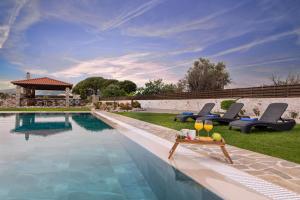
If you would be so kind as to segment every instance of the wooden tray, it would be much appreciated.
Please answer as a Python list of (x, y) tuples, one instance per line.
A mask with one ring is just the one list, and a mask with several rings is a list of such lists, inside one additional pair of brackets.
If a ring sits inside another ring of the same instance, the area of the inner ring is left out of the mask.
[(169, 152), (169, 156), (168, 158), (170, 159), (174, 153), (177, 147), (180, 143), (192, 144), (207, 145), (216, 145), (220, 146), (221, 149), (224, 155), (231, 164), (233, 164), (233, 162), (230, 156), (225, 147), (226, 143), (224, 139), (222, 137), (221, 141), (214, 141), (212, 138), (208, 137), (200, 137), (197, 139), (191, 140), (185, 139), (181, 139), (177, 138), (174, 144)]

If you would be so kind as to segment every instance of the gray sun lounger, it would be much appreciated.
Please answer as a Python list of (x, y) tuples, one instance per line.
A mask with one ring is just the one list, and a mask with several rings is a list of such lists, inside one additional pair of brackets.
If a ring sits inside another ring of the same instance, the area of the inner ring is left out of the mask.
[(174, 119), (174, 121), (181, 120), (179, 121), (184, 122), (186, 121), (190, 118), (195, 120), (199, 117), (205, 116), (211, 114), (211, 111), (215, 105), (214, 103), (206, 103), (199, 112), (198, 114), (188, 115), (181, 114), (177, 115)]
[(228, 124), (233, 121), (238, 119), (239, 117), (239, 113), (243, 107), (245, 105), (242, 103), (233, 103), (222, 117), (218, 116), (207, 116), (196, 118), (204, 121), (205, 120), (211, 120), (220, 124)]
[(237, 128), (241, 130), (241, 132), (248, 133), (250, 133), (251, 129), (254, 127), (258, 129), (267, 129), (267, 128), (279, 131), (291, 130), (295, 125), (296, 124), (295, 120), (291, 119), (285, 119), (281, 118), (283, 114), (286, 110), (288, 106), (288, 104), (284, 103), (271, 103), (267, 108), (259, 120), (253, 121), (246, 121), (240, 120), (234, 121), (229, 124), (229, 128), (231, 129), (233, 128)]

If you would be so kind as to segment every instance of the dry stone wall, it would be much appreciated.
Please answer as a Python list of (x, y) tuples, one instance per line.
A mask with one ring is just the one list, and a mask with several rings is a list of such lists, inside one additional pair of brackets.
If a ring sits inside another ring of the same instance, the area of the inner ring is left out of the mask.
[[(141, 103), (141, 107), (151, 111), (162, 112), (178, 113), (183, 111), (187, 111), (198, 112), (202, 107), (205, 103), (212, 102), (216, 104), (212, 112), (224, 112), (220, 106), (221, 102), (226, 99), (181, 99), (179, 100), (137, 100)], [(253, 110), (255, 108), (259, 110), (261, 115), (271, 102), (272, 103), (279, 102), (284, 103), (288, 103), (289, 107), (283, 116), (290, 119), (292, 112), (299, 114), (295, 120), (300, 124), (300, 98), (243, 98), (238, 100), (238, 102), (244, 103), (244, 108), (245, 114), (255, 118), (255, 114)], [(122, 100), (120, 102), (126, 103), (131, 101)]]

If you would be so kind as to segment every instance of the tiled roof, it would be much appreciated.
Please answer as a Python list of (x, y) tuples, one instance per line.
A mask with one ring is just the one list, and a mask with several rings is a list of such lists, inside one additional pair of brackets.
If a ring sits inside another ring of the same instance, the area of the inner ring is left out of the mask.
[(15, 85), (39, 85), (56, 86), (68, 86), (72, 87), (72, 84), (71, 84), (57, 80), (46, 77), (42, 77), (44, 78), (40, 78), (30, 79), (22, 80), (12, 81), (11, 83)]

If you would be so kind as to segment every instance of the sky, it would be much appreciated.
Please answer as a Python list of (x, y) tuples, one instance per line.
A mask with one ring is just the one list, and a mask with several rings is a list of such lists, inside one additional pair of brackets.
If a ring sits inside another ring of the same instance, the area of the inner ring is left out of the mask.
[(290, 73), (300, 73), (300, 1), (296, 0), (191, 0), (55, 0), (48, 1), (35, 0), (0, 0), (0, 89), (12, 88), (11, 80), (24, 79), (26, 72), (30, 72), (33, 77), (50, 77), (75, 84), (86, 77), (97, 76), (122, 80), (131, 80), (142, 86), (146, 81), (162, 78), (165, 82), (174, 83), (183, 78), (195, 60), (201, 57), (207, 58), (214, 62), (224, 62), (231, 76), (232, 82), (229, 87), (245, 87), (256, 86), (270, 83), (270, 77), (274, 74), (284, 77)]

